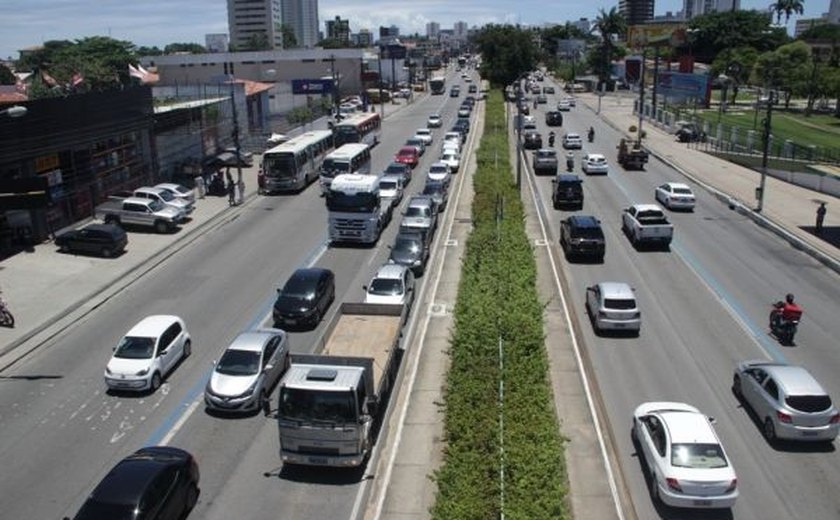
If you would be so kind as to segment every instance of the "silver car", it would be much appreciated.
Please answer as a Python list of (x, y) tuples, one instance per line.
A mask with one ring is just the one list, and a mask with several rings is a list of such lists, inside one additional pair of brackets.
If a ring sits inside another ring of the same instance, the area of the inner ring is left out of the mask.
[(415, 279), (411, 269), (407, 266), (389, 263), (380, 267), (368, 285), (363, 286), (366, 293), (364, 303), (403, 305), (410, 308), (414, 298), (415, 290)]
[(630, 331), (638, 335), (641, 323), (641, 317), (634, 291), (628, 284), (620, 282), (602, 282), (587, 288), (586, 293), (586, 308), (592, 320), (596, 333), (600, 333), (605, 330), (622, 331)]
[(754, 411), (757, 418), (761, 423), (764, 436), (770, 442), (779, 439), (806, 441), (831, 442), (837, 437), (840, 426), (840, 413), (825, 390), (805, 368), (766, 361), (745, 361), (737, 364), (733, 379), (733, 392)]
[(289, 365), (289, 350), (287, 333), (279, 329), (257, 329), (240, 333), (225, 351), (215, 366), (205, 389), (205, 403), (208, 409), (231, 412), (241, 412), (258, 410)]

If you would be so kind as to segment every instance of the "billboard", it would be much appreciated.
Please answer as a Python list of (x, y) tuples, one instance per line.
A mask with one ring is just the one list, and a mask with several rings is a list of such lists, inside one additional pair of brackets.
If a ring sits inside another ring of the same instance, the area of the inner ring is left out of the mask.
[(686, 25), (682, 23), (655, 23), (651, 24), (633, 25), (628, 27), (627, 34), (627, 43), (630, 48), (638, 49), (643, 47), (650, 46), (669, 45), (673, 47), (681, 46), (686, 43)]
[(333, 79), (292, 79), (292, 94), (327, 94), (332, 91)]
[(668, 71), (659, 71), (657, 89), (660, 94), (665, 96), (670, 100), (678, 101), (688, 99), (694, 99), (707, 101), (711, 90), (711, 86), (708, 74), (693, 74)]

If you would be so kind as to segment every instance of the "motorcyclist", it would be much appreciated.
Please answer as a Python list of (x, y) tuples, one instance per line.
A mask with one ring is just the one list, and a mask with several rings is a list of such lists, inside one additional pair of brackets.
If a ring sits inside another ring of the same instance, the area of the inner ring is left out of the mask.
[(550, 131), (548, 137), (549, 148), (550, 147), (554, 147), (555, 141), (555, 133), (554, 131)]
[(538, 99), (535, 97), (533, 104), (533, 108), (536, 110), (538, 107)]
[(785, 301), (779, 301), (774, 304), (774, 310), (771, 318), (775, 328), (781, 325), (794, 322), (800, 320), (804, 310), (794, 301), (794, 296), (792, 293), (788, 293), (785, 298)]
[(589, 142), (593, 142), (594, 141), (595, 133), (594, 128), (592, 127), (590, 127), (588, 133), (588, 140)]
[(570, 151), (571, 152), (567, 152), (566, 157), (566, 161), (567, 171), (571, 173), (574, 169), (574, 153)]

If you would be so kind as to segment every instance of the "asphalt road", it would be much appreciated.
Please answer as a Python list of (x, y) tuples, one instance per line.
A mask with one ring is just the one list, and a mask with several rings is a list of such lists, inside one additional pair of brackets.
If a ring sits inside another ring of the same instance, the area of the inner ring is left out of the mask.
[[(618, 463), (631, 496), (633, 512), (637, 518), (837, 519), (840, 514), (840, 500), (835, 491), (840, 481), (840, 458), (834, 446), (771, 446), (762, 438), (759, 427), (730, 391), (734, 364), (744, 359), (774, 359), (806, 366), (837, 400), (840, 392), (836, 351), (840, 305), (838, 275), (693, 186), (699, 202), (694, 213), (668, 213), (675, 227), (675, 239), (670, 251), (636, 251), (621, 231), (621, 209), (631, 204), (654, 202), (654, 187), (668, 181), (686, 182), (679, 174), (652, 158), (645, 172), (626, 172), (614, 161), (619, 134), (598, 119), (593, 112), (581, 105), (564, 114), (564, 127), (556, 130), (558, 147), (563, 131), (576, 131), (585, 137), (588, 126), (595, 126), (596, 140), (577, 153), (577, 173), (584, 177), (585, 207), (578, 213), (598, 216), (606, 234), (606, 258), (603, 264), (569, 264), (558, 247), (560, 220), (570, 212), (552, 210), (550, 176), (528, 177), (534, 182), (559, 264), (572, 292), (568, 297), (576, 325), (576, 332), (589, 355), (617, 451)], [(639, 403), (656, 400), (672, 400), (690, 403), (717, 419), (716, 428), (738, 475), (740, 496), (734, 510), (694, 513), (654, 507), (630, 435), (632, 411)], [(595, 337), (584, 306), (586, 286), (603, 281), (626, 281), (635, 288), (642, 312), (642, 332), (638, 338)], [(805, 310), (795, 347), (783, 347), (767, 334), (767, 318), (771, 302), (781, 299), (788, 292), (794, 292)], [(580, 171), (580, 157), (588, 152), (605, 154), (611, 166), (608, 176), (587, 176)], [(559, 92), (534, 114), (545, 140), (549, 130), (544, 124), (544, 115), (560, 96)], [(529, 172), (532, 152), (527, 152)]]
[[(0, 510), (3, 518), (57, 518), (74, 514), (92, 488), (117, 461), (142, 446), (163, 443), (185, 448), (196, 456), (201, 470), (201, 496), (191, 518), (294, 518), (298, 519), (351, 518), (360, 498), (357, 492), (364, 476), (360, 471), (283, 470), (279, 461), (276, 424), (260, 414), (243, 418), (216, 417), (205, 412), (201, 395), (213, 363), (235, 335), (254, 326), (270, 325), (270, 311), (276, 290), (297, 267), (314, 264), (336, 272), (337, 298), (321, 326), (313, 332), (290, 334), (292, 352), (317, 352), (325, 323), (335, 314), (341, 301), (362, 301), (363, 286), (386, 258), (401, 216), (396, 214), (375, 248), (326, 246), (326, 211), (316, 183), (298, 195), (261, 197), (245, 206), (236, 220), (216, 226), (52, 342), (30, 355), (4, 374), (3, 391), (0, 395), (1, 451), (5, 469), (0, 475)], [(107, 395), (102, 378), (103, 368), (119, 338), (143, 316), (168, 312), (182, 316), (193, 338), (193, 355), (178, 366), (156, 394), (145, 396)], [(425, 169), (438, 157), (441, 135), (450, 128), (467, 88), (461, 79), (463, 97), (422, 96), (384, 122), (382, 141), (373, 151), (372, 171), (381, 171), (416, 128), (424, 127), (428, 115), (439, 110), (445, 119), (433, 145), (420, 160), (408, 192), (421, 191)]]

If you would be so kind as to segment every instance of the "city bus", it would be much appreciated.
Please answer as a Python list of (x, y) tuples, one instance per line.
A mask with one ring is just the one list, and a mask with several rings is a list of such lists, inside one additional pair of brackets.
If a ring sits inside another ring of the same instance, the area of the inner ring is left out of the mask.
[(370, 148), (367, 144), (361, 143), (349, 143), (341, 146), (326, 156), (321, 166), (320, 177), (321, 188), (324, 194), (328, 193), (333, 179), (340, 174), (348, 174), (355, 173), (365, 175), (370, 174), (371, 162), (371, 157)]
[(335, 146), (339, 147), (344, 144), (351, 143), (361, 143), (366, 144), (371, 147), (375, 146), (380, 140), (381, 126), (381, 117), (377, 112), (371, 113), (363, 113), (351, 116), (335, 125), (333, 130), (335, 135)]
[(300, 191), (320, 176), (322, 162), (334, 147), (334, 137), (332, 132), (327, 130), (306, 132), (270, 149), (263, 154), (260, 178), (260, 190), (264, 193), (269, 193), (285, 191)]

